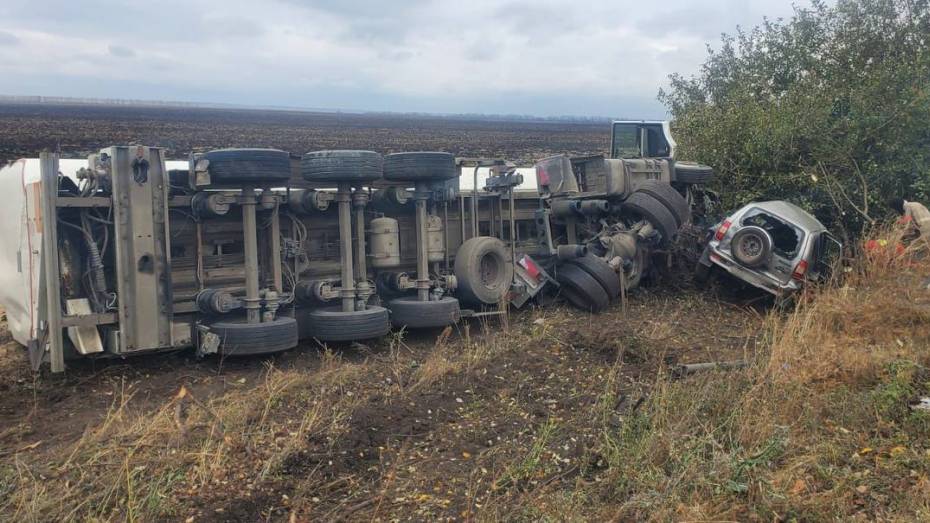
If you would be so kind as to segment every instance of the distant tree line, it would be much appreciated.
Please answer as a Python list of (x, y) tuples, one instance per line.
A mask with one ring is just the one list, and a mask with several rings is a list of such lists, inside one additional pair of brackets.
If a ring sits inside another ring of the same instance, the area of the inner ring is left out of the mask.
[(719, 49), (708, 48), (708, 58), (695, 76), (671, 75), (671, 86), (658, 95), (670, 110), (682, 157), (710, 164), (718, 170), (717, 184), (726, 205), (733, 206), (756, 199), (788, 199), (800, 204), (849, 237), (888, 213), (884, 201), (895, 196), (927, 201), (930, 197), (930, 14), (927, 0), (838, 0), (834, 6), (818, 1), (806, 8), (797, 8), (789, 20), (765, 20), (760, 26), (723, 36)]

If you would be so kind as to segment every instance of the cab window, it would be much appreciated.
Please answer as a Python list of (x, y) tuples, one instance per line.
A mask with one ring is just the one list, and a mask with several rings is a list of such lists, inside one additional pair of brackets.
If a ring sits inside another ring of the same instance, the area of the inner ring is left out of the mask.
[(670, 146), (666, 139), (661, 124), (651, 124), (645, 126), (646, 132), (647, 148), (647, 156), (657, 158), (668, 157), (671, 155)]
[(641, 157), (640, 135), (639, 126), (636, 124), (614, 124), (613, 129), (613, 140), (611, 154), (611, 158), (637, 158)]

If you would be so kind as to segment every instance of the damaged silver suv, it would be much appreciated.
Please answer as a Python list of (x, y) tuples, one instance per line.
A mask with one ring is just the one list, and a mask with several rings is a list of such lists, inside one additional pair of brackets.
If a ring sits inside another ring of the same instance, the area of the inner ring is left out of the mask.
[(696, 273), (696, 279), (706, 281), (717, 267), (740, 280), (777, 296), (785, 296), (797, 292), (806, 281), (820, 281), (828, 277), (833, 262), (842, 251), (842, 244), (827, 231), (823, 224), (803, 209), (784, 201), (768, 201), (748, 204), (726, 218), (715, 227), (699, 261)]

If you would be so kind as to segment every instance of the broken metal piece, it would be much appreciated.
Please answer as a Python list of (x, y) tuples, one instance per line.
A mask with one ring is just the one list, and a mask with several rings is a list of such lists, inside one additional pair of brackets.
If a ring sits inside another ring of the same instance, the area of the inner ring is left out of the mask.
[(673, 368), (673, 374), (678, 377), (690, 375), (698, 372), (712, 370), (728, 370), (741, 368), (745, 368), (748, 364), (745, 360), (736, 360), (734, 361), (710, 362), (703, 363), (683, 364), (678, 365)]

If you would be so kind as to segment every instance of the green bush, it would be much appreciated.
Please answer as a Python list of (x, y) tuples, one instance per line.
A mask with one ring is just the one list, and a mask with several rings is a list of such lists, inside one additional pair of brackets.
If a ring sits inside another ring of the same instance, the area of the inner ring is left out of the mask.
[(891, 197), (926, 200), (930, 195), (930, 9), (928, 0), (840, 0), (832, 7), (817, 1), (808, 8), (796, 8), (790, 20), (765, 20), (760, 26), (723, 36), (719, 49), (708, 49), (708, 57), (696, 76), (671, 75), (671, 86), (658, 95), (670, 110), (681, 157), (700, 161), (716, 168), (724, 204), (732, 208), (754, 199), (788, 199), (803, 206), (848, 237), (889, 212), (884, 203)]

